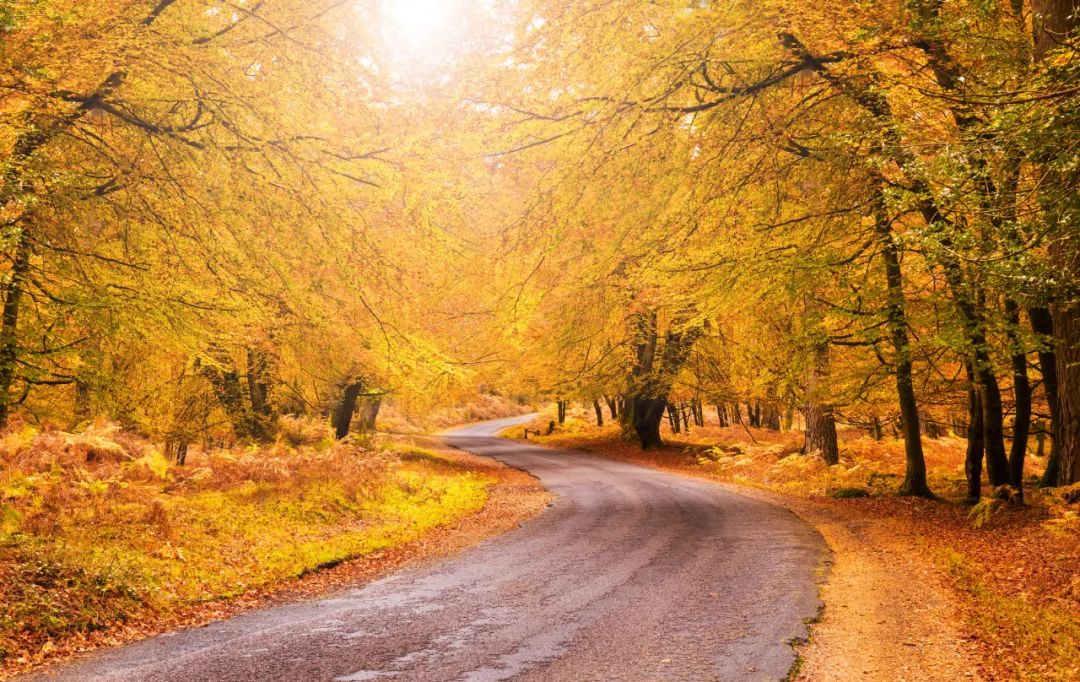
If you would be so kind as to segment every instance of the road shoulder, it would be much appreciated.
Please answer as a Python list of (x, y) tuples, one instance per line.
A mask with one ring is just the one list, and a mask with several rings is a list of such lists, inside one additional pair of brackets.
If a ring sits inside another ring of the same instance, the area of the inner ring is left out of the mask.
[(93, 652), (188, 628), (201, 627), (213, 622), (227, 619), (248, 611), (321, 598), (348, 589), (359, 587), (408, 567), (417, 567), (440, 561), (513, 529), (544, 511), (552, 497), (533, 476), (489, 458), (477, 456), (446, 445), (438, 437), (411, 437), (412, 442), (453, 462), (457, 469), (495, 480), (487, 489), (487, 501), (481, 509), (452, 523), (434, 528), (418, 539), (235, 596), (182, 608), (167, 614), (150, 614), (83, 638), (70, 639), (39, 653), (33, 660), (17, 662), (0, 669), (0, 681), (24, 673), (47, 670)]

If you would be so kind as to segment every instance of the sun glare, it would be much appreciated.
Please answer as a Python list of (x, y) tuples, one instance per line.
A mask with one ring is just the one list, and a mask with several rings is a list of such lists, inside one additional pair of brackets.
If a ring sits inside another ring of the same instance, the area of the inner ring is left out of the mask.
[(384, 0), (384, 12), (387, 22), (391, 40), (404, 43), (396, 47), (406, 47), (413, 51), (437, 47), (448, 43), (456, 26), (456, 19), (460, 9), (458, 0)]

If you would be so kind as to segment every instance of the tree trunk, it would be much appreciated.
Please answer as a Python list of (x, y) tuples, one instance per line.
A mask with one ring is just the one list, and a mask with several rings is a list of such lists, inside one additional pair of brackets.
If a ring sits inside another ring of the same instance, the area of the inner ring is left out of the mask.
[[(1073, 301), (1056, 301), (1052, 306), (1057, 392), (1057, 414), (1052, 429), (1051, 457), (1056, 469), (1056, 485), (1066, 485), (1080, 481), (1080, 303)], [(1039, 62), (1053, 49), (1074, 37), (1080, 24), (1080, 13), (1077, 0), (1033, 0), (1034, 59)], [(1049, 254), (1051, 264), (1062, 273), (1076, 272), (1076, 261), (1080, 248), (1075, 235), (1060, 235), (1061, 238), (1051, 243)], [(1055, 211), (1049, 211), (1048, 223), (1060, 225)]]
[(605, 397), (605, 400), (609, 409), (609, 411), (612, 421), (618, 418), (617, 400), (613, 398), (609, 397)]
[(333, 413), (332, 424), (335, 431), (335, 437), (339, 440), (344, 439), (349, 433), (353, 417), (357, 407), (359, 395), (363, 388), (363, 382), (357, 381), (342, 386), (341, 398)]
[(805, 411), (806, 424), (803, 450), (806, 455), (817, 451), (828, 465), (835, 465), (839, 463), (839, 455), (835, 419), (832, 406), (821, 397), (821, 380), (828, 374), (829, 366), (828, 344), (826, 339), (815, 348), (815, 359), (807, 388), (807, 403)]
[(81, 424), (88, 421), (91, 418), (93, 410), (91, 402), (92, 394), (90, 383), (82, 378), (76, 378), (75, 385), (74, 408), (73, 413), (76, 424)]
[(271, 385), (270, 361), (266, 352), (258, 348), (248, 347), (247, 352), (247, 382), (248, 392), (251, 408), (251, 422), (249, 428), (252, 436), (261, 440), (269, 437), (272, 431), (272, 407), (269, 400)]
[(566, 419), (568, 401), (558, 400), (557, 403), (557, 415), (558, 423), (560, 426), (564, 424)]
[(31, 247), (29, 238), (25, 232), (20, 232), (18, 239), (9, 278), (4, 288), (4, 299), (2, 313), (0, 317), (0, 429), (7, 425), (11, 413), (12, 399), (11, 390), (17, 374), (17, 363), (19, 354), (18, 335), (18, 326), (22, 300), (29, 268)]
[(729, 424), (725, 409), (722, 405), (718, 403), (715, 407), (718, 419), (718, 425), (723, 428), (728, 426)]
[(1054, 339), (1053, 317), (1049, 308), (1043, 307), (1030, 307), (1027, 311), (1032, 330), (1040, 336), (1040, 349), (1038, 353), (1039, 365), (1043, 388), (1050, 414), (1050, 450), (1044, 474), (1039, 484), (1046, 487), (1056, 487), (1060, 468), (1056, 442), (1052, 437), (1060, 420), (1058, 401), (1058, 386), (1056, 360), (1056, 354), (1053, 349)]
[(1008, 459), (1012, 484), (1017, 489), (1018, 501), (1023, 502), (1023, 473), (1029, 437), (1032, 406), (1031, 390), (1028, 375), (1027, 358), (1019, 334), (1020, 315), (1018, 306), (1011, 300), (1005, 300), (1009, 340), (1012, 347), (1011, 362), (1013, 372), (1014, 414), (1013, 436)]
[(375, 431), (376, 421), (381, 408), (382, 398), (376, 397), (370, 397), (363, 402), (361, 413), (360, 426), (361, 430), (366, 432)]
[(901, 416), (905, 447), (906, 469), (905, 478), (898, 492), (902, 495), (933, 497), (927, 481), (925, 460), (922, 447), (917, 404), (912, 377), (912, 362), (909, 344), (902, 271), (900, 261), (900, 248), (894, 240), (890, 222), (885, 213), (884, 199), (879, 193), (875, 216), (875, 228), (883, 260), (887, 290), (887, 328), (893, 347), (897, 394)]
[(597, 426), (602, 427), (604, 422), (603, 415), (603, 411), (599, 399), (594, 399), (593, 404), (596, 417)]
[(642, 448), (649, 449), (663, 447), (663, 442), (660, 435), (660, 423), (667, 405), (666, 399), (662, 398), (655, 399), (649, 398), (635, 398), (632, 405), (633, 413), (632, 423)]
[(254, 437), (251, 414), (244, 403), (244, 394), (239, 375), (231, 359), (225, 351), (213, 344), (208, 352), (216, 364), (203, 364), (199, 370), (211, 385), (218, 400), (224, 410), (237, 438), (244, 439)]
[(965, 460), (965, 472), (967, 480), (967, 504), (976, 504), (981, 498), (981, 488), (982, 464), (984, 453), (984, 444), (983, 440), (984, 430), (982, 421), (983, 417), (983, 411), (980, 401), (980, 397), (975, 385), (975, 374), (970, 361), (965, 364), (969, 381), (968, 398), (967, 446)]
[(677, 408), (673, 404), (668, 404), (666, 408), (670, 428), (673, 434), (677, 434), (681, 433), (681, 424)]
[(1054, 425), (1053, 446), (1057, 453), (1057, 485), (1069, 485), (1080, 481), (1080, 305), (1068, 303), (1054, 305), (1055, 351), (1057, 363), (1059, 421)]
[(805, 454), (818, 453), (828, 465), (835, 465), (839, 463), (838, 444), (834, 417), (831, 409), (819, 404), (812, 402), (807, 404), (805, 413), (806, 421), (804, 448)]

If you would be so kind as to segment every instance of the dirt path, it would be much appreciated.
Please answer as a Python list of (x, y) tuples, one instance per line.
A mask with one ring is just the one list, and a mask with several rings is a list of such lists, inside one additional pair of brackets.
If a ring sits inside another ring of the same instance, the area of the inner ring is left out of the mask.
[(857, 518), (843, 501), (813, 501), (740, 488), (740, 493), (786, 506), (819, 529), (834, 553), (829, 577), (820, 594), (825, 605), (820, 622), (813, 626), (810, 643), (801, 649), (802, 662), (797, 679), (817, 681), (865, 680), (887, 682), (948, 682), (979, 679), (977, 653), (959, 624), (958, 605), (940, 573), (918, 547), (920, 543), (900, 523), (884, 518)]

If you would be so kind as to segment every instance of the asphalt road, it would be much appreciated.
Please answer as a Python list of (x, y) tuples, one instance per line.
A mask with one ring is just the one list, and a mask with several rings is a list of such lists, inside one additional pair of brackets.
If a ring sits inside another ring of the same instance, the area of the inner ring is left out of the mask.
[(251, 612), (232, 619), (119, 648), (39, 675), (38, 679), (123, 681), (380, 680), (628, 680), (782, 680), (795, 659), (789, 640), (805, 635), (804, 619), (817, 611), (816, 571), (826, 550), (819, 535), (787, 511), (708, 484), (585, 454), (532, 447), (492, 437), (515, 419), (469, 426), (446, 437), (452, 445), (529, 471), (558, 496), (554, 507), (525, 525), (437, 565), (408, 570), (332, 598)]

